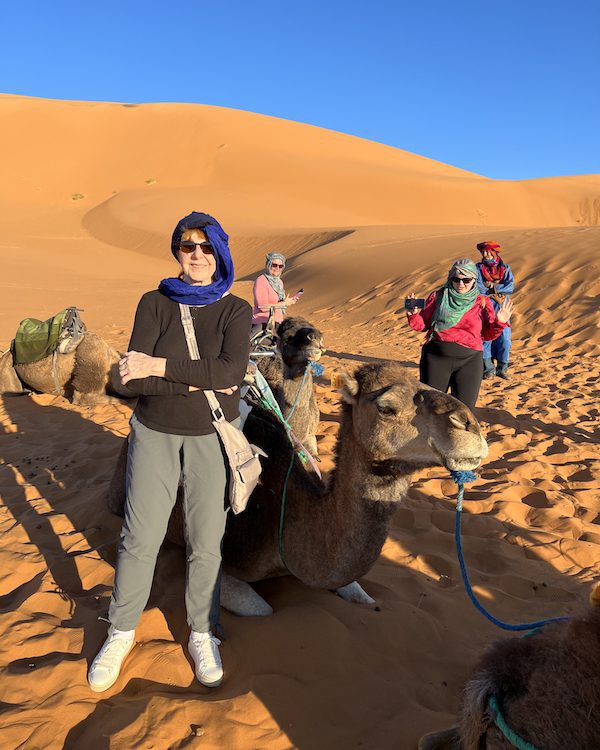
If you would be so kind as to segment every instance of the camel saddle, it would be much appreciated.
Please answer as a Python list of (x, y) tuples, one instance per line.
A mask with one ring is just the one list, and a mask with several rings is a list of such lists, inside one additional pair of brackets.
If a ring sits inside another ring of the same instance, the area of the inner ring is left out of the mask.
[(86, 327), (79, 315), (80, 310), (75, 307), (68, 307), (45, 321), (41, 321), (34, 318), (27, 318), (21, 321), (11, 346), (14, 364), (28, 364), (45, 358), (55, 353), (64, 354), (74, 351), (85, 335)]

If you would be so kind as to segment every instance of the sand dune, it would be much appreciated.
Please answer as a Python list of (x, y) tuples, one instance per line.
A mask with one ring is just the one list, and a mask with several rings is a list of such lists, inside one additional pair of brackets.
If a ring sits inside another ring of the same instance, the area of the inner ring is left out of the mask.
[[(475, 242), (490, 238), (500, 241), (517, 278), (513, 380), (484, 382), (479, 412), (491, 450), (478, 482), (468, 489), (463, 543), (476, 593), (497, 616), (516, 622), (582, 610), (589, 583), (600, 575), (600, 513), (598, 336), (600, 175), (501, 183), (392, 148), (308, 126), (214, 107), (60, 102), (0, 96), (3, 171), (0, 177), (2, 284), (0, 343), (7, 346), (22, 316), (46, 317), (68, 304), (83, 306), (86, 323), (116, 348), (126, 347), (137, 298), (175, 268), (167, 245), (171, 227), (191, 209), (214, 211), (231, 233), (238, 275), (235, 291), (248, 298), (265, 250), (276, 248), (289, 255), (286, 288), (307, 290), (296, 310), (325, 330), (327, 371), (317, 387), (322, 416), (318, 438), (324, 470), (331, 468), (338, 425), (338, 396), (328, 385), (332, 371), (379, 359), (399, 360), (415, 373), (422, 339), (405, 325), (402, 300), (409, 290), (424, 295), (439, 283), (453, 258), (475, 255)], [(361, 583), (377, 601), (377, 608), (351, 605), (325, 591), (311, 590), (292, 580), (265, 581), (257, 587), (276, 609), (272, 618), (240, 619), (224, 613), (226, 683), (210, 694), (195, 682), (186, 651), (182, 550), (166, 545), (159, 559), (152, 598), (138, 628), (138, 642), (116, 686), (101, 696), (88, 691), (86, 667), (104, 637), (104, 615), (112, 586), (119, 521), (105, 509), (104, 495), (127, 425), (131, 406), (119, 403), (83, 408), (49, 395), (1, 399), (0, 525), (1, 747), (15, 749), (231, 748), (235, 749), (414, 748), (420, 735), (453, 722), (465, 676), (486, 644), (501, 634), (471, 607), (460, 582), (453, 537), (454, 488), (441, 468), (420, 473), (397, 516), (381, 558)]]

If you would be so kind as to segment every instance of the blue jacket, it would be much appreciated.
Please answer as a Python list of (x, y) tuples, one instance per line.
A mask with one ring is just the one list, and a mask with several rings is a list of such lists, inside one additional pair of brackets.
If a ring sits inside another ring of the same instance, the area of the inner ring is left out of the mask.
[[(509, 266), (501, 261), (505, 268), (505, 273), (502, 281), (495, 284), (497, 293), (508, 295), (512, 294), (514, 291), (514, 277)], [(494, 293), (494, 289), (488, 289), (485, 285), (485, 278), (481, 272), (482, 262), (477, 262), (478, 275), (477, 282), (480, 293), (488, 295)]]

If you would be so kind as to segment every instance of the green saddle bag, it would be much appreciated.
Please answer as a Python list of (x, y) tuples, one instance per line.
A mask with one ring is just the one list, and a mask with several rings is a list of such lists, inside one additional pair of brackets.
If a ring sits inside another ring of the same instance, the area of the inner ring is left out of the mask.
[(73, 351), (83, 338), (85, 331), (85, 325), (79, 316), (77, 307), (68, 307), (46, 321), (41, 321), (34, 318), (27, 318), (21, 321), (12, 344), (13, 358), (14, 364), (28, 364), (43, 359), (57, 351), (62, 354)]

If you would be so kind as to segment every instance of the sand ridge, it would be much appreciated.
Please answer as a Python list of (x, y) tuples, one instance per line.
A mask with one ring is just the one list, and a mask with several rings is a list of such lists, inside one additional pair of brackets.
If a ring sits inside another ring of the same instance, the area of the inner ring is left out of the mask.
[[(483, 382), (479, 412), (491, 452), (465, 499), (464, 548), (475, 591), (496, 616), (516, 622), (584, 610), (589, 583), (600, 575), (600, 513), (598, 331), (598, 176), (586, 176), (520, 183), (497, 182), (386, 147), (292, 123), (207, 106), (69, 103), (0, 96), (7, 161), (6, 178), (0, 179), (3, 272), (0, 341), (6, 347), (22, 316), (46, 317), (73, 302), (85, 308), (84, 320), (116, 349), (125, 349), (138, 296), (175, 270), (167, 242), (175, 218), (212, 200), (230, 233), (238, 273), (235, 291), (249, 299), (253, 275), (262, 269), (264, 250), (277, 248), (291, 257), (285, 277), (288, 290), (307, 289), (295, 310), (322, 328), (328, 350), (317, 392), (321, 413), (318, 439), (324, 471), (332, 469), (340, 398), (329, 386), (332, 371), (392, 358), (416, 375), (421, 339), (405, 322), (403, 299), (410, 290), (421, 296), (437, 287), (454, 257), (474, 257), (477, 240), (500, 240), (517, 279), (512, 380)], [(291, 578), (261, 582), (256, 588), (275, 608), (272, 618), (240, 619), (223, 612), (225, 684), (212, 693), (197, 684), (186, 652), (187, 628), (183, 603), (184, 554), (167, 543), (159, 557), (152, 596), (138, 629), (138, 641), (117, 684), (104, 695), (90, 693), (85, 670), (103, 640), (112, 581), (120, 520), (107, 512), (104, 497), (132, 408), (121, 401), (83, 408), (52, 395), (0, 398), (0, 642), (2, 747), (27, 750), (217, 749), (356, 747), (371, 750), (415, 747), (419, 735), (453, 723), (465, 677), (484, 647), (500, 634), (473, 609), (460, 583), (453, 538), (455, 488), (442, 468), (419, 473), (395, 518), (380, 559), (361, 583), (377, 602), (377, 608), (351, 605), (326, 591), (310, 590)], [(202, 145), (197, 158), (190, 169), (189, 144)], [(45, 123), (49, 140), (40, 143), (40, 119)], [(23, 144), (35, 139), (28, 162)]]

